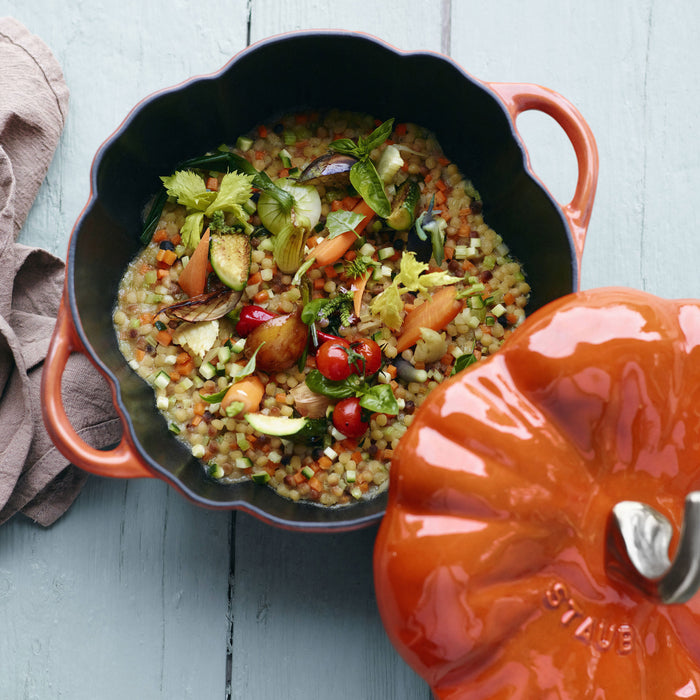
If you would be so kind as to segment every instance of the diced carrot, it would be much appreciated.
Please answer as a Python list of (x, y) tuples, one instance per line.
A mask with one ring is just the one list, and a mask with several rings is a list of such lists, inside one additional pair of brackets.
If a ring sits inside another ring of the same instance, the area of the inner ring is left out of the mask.
[(443, 205), (446, 200), (445, 194), (441, 191), (438, 190), (435, 194), (435, 204), (438, 205)]
[(264, 151), (256, 150), (254, 153), (256, 161), (257, 160), (264, 160), (265, 156), (265, 152)]
[(257, 129), (260, 138), (264, 138), (268, 135), (268, 131), (265, 125), (259, 125)]
[(177, 382), (179, 381), (181, 377), (180, 373), (176, 370), (172, 370), (169, 374), (170, 380), (173, 382)]
[(450, 164), (451, 161), (447, 158), (443, 156), (444, 157), (438, 157), (437, 159), (439, 164), (444, 167)]
[(287, 178), (289, 174), (289, 169), (287, 168), (281, 168), (278, 174), (279, 179), (280, 178)]
[(192, 372), (194, 368), (194, 363), (191, 357), (188, 362), (178, 365), (178, 370), (182, 376), (189, 376)]
[(300, 471), (295, 473), (292, 477), (296, 485), (298, 485), (305, 481), (305, 477)]
[(320, 493), (323, 488), (321, 483), (319, 479), (315, 476), (314, 476), (309, 479), (308, 483), (310, 488), (315, 491)]
[(357, 255), (356, 251), (352, 249), (350, 249), (343, 255), (344, 259), (350, 262), (356, 259)]
[(170, 273), (168, 268), (159, 268), (157, 271), (157, 279), (160, 280), (164, 279), (169, 276)]
[(400, 169), (405, 172), (408, 172), (409, 168), (409, 163), (406, 161), (405, 160)]
[(353, 292), (354, 313), (358, 318), (360, 315), (363, 295), (371, 272), (368, 270), (365, 274), (355, 279), (351, 285), (351, 289)]
[(435, 184), (436, 188), (442, 192), (444, 192), (447, 188), (447, 186), (443, 179), (438, 179)]
[(385, 448), (387, 449), (384, 449), (384, 454), (383, 456), (385, 460), (391, 460), (393, 457), (394, 450), (389, 448)]
[(279, 403), (286, 404), (286, 394), (282, 392), (275, 394), (275, 400)]
[(152, 240), (157, 243), (163, 242), (168, 239), (168, 235), (167, 230), (163, 229), (158, 229), (153, 235)]
[(516, 324), (518, 320), (518, 316), (516, 314), (512, 313), (507, 313), (506, 316), (506, 320), (509, 325), (514, 325)]
[(268, 290), (261, 290), (253, 296), (253, 301), (257, 304), (263, 303), (268, 300), (270, 295)]
[(309, 116), (305, 113), (296, 113), (294, 119), (295, 117), (295, 122), (298, 124), (303, 124), (307, 123)]
[(205, 184), (207, 189), (211, 191), (219, 191), (219, 180), (215, 177), (208, 177)]
[(160, 330), (156, 335), (156, 339), (160, 345), (169, 346), (172, 341), (172, 335), (166, 330)]
[(199, 401), (194, 404), (193, 409), (193, 413), (196, 415), (204, 415), (207, 405), (205, 402)]
[(415, 369), (421, 370), (425, 369), (425, 363), (420, 361), (414, 361), (414, 365)]
[(365, 482), (361, 482), (359, 485), (360, 490), (364, 493), (365, 492), (367, 492), (369, 488), (369, 484)]
[(405, 123), (400, 123), (396, 125), (394, 129), (394, 133), (398, 136), (402, 136), (406, 134), (407, 130), (407, 124)]
[(424, 181), (427, 185), (428, 184), (433, 180), (432, 175), (433, 174), (429, 173), (425, 176)]
[(352, 458), (355, 462), (357, 465), (362, 460), (362, 456), (360, 451), (356, 451), (352, 453)]
[(444, 365), (448, 366), (452, 364), (454, 357), (450, 352), (446, 352), (441, 359), (440, 357), (440, 362)]
[(144, 275), (149, 272), (152, 268), (153, 267), (149, 264), (144, 262), (145, 263), (142, 263), (139, 269), (140, 274)]
[(454, 247), (448, 246), (444, 246), (444, 253), (445, 259), (449, 261), (453, 259), (454, 255)]
[(455, 286), (442, 287), (433, 294), (428, 301), (416, 307), (406, 315), (396, 347), (398, 354), (414, 345), (421, 337), (420, 328), (428, 328), (438, 331), (443, 329), (452, 321), (462, 308), (463, 302), (457, 299), (457, 290)]
[(181, 244), (182, 240), (180, 234), (176, 234), (171, 238), (171, 242), (176, 246)]
[(515, 303), (515, 296), (510, 292), (508, 292), (504, 294), (503, 301), (506, 305), (510, 305)]
[(248, 284), (249, 286), (257, 284), (261, 282), (262, 280), (260, 272), (256, 272), (249, 276), (248, 280)]
[(391, 379), (395, 378), (397, 374), (397, 369), (395, 365), (391, 364), (388, 364), (384, 369), (384, 371), (388, 374)]
[(210, 236), (208, 227), (196, 248), (189, 261), (180, 274), (178, 283), (183, 290), (191, 297), (199, 295), (203, 293), (205, 288), (208, 271), (209, 261), (209, 242)]
[(323, 455), (319, 458), (318, 462), (319, 468), (324, 470), (329, 468), (332, 464), (333, 463), (331, 459), (325, 455)]
[(250, 375), (236, 382), (229, 388), (221, 402), (221, 408), (225, 411), (230, 404), (237, 401), (243, 403), (242, 413), (246, 413), (258, 411), (265, 391), (263, 384), (258, 377), (254, 375)]
[(145, 355), (145, 350), (142, 349), (137, 347), (134, 352), (134, 358), (139, 362), (140, 362), (144, 359)]
[(342, 200), (334, 200), (331, 204), (331, 211), (337, 211), (342, 209), (343, 208), (342, 204)]
[(192, 420), (191, 422), (191, 426), (194, 427), (198, 426), (202, 421), (203, 419), (201, 415), (195, 415)]
[(140, 314), (139, 319), (141, 325), (147, 325), (153, 323), (154, 319), (153, 315), (148, 313), (144, 313)]
[(333, 279), (337, 278), (339, 274), (333, 265), (329, 265), (323, 268), (323, 272), (324, 276), (328, 279)]
[(174, 250), (159, 249), (156, 255), (157, 262), (161, 262), (166, 265), (171, 266), (177, 259), (177, 255)]
[(314, 289), (319, 290), (323, 289), (326, 281), (322, 278), (324, 277), (320, 277), (315, 279), (314, 278), (313, 285)]
[(191, 359), (191, 357), (189, 353), (185, 351), (182, 351), (177, 354), (176, 359), (176, 364), (183, 364), (187, 362)]

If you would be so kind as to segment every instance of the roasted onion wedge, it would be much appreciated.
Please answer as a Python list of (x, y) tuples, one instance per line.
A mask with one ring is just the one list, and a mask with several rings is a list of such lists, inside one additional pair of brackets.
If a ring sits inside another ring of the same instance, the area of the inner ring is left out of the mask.
[(192, 297), (184, 301), (176, 303), (161, 310), (168, 316), (190, 322), (208, 321), (217, 319), (222, 317), (234, 309), (239, 302), (242, 292), (225, 287), (213, 291)]

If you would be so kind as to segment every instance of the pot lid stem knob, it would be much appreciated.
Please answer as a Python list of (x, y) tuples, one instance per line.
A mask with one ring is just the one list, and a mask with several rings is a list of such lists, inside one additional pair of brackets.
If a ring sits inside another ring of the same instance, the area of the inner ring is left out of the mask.
[(684, 517), (674, 560), (671, 562), (668, 554), (673, 532), (673, 526), (664, 516), (647, 504), (635, 501), (621, 501), (612, 508), (607, 541), (608, 553), (608, 571), (614, 575), (622, 576), (666, 604), (678, 604), (687, 602), (700, 588), (700, 491), (694, 491), (686, 496)]

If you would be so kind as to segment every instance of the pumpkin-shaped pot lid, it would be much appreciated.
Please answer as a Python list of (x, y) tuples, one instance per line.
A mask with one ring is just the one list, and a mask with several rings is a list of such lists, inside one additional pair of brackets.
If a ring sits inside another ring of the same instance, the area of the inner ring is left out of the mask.
[(700, 487), (700, 302), (664, 300), (643, 292), (613, 288), (571, 294), (534, 313), (494, 356), (452, 378), (428, 396), (394, 455), (387, 511), (376, 540), (374, 559), (377, 600), (384, 625), (395, 647), (441, 699), (532, 699), (651, 700), (700, 697), (700, 595), (696, 596), (699, 567), (697, 492)]

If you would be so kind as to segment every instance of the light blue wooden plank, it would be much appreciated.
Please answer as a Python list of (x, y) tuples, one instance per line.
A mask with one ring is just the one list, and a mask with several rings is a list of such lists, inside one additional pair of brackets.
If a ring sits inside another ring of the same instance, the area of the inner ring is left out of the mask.
[(73, 700), (119, 700), (125, 697), (202, 698), (223, 697), (226, 679), (227, 603), (230, 542), (230, 515), (196, 508), (160, 481), (116, 481), (93, 478), (68, 513), (47, 531), (17, 517), (0, 529), (0, 698), (41, 699), (63, 697)]
[(429, 693), (426, 685), (399, 659), (390, 644), (380, 621), (373, 590), (372, 556), (376, 527), (353, 533), (335, 534), (305, 534), (275, 531), (245, 515), (238, 515), (235, 540), (234, 601), (231, 615), (233, 622), (233, 666), (231, 700), (246, 700), (250, 698), (277, 698), (283, 687), (285, 697), (291, 699), (331, 697), (335, 700), (427, 700)]

